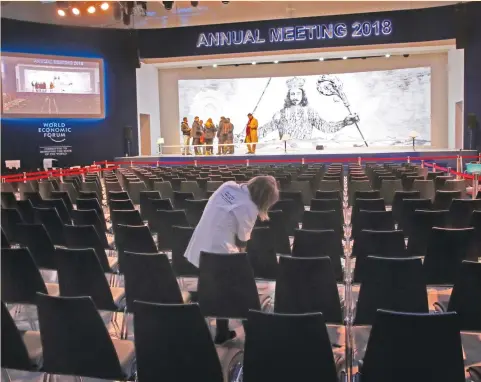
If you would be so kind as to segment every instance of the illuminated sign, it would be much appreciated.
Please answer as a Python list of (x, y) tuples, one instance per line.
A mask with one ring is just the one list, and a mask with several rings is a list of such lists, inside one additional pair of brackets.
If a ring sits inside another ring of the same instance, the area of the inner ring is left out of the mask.
[(221, 32), (217, 32), (199, 33), (197, 40), (196, 48), (207, 47), (217, 47), (254, 44), (294, 42), (321, 40), (341, 39), (349, 37), (354, 39), (381, 36), (387, 36), (391, 34), (393, 29), (391, 20), (377, 20), (375, 21), (356, 21), (350, 25), (343, 23), (338, 23), (298, 26), (289, 26), (274, 28), (270, 28), (265, 36), (260, 29), (254, 29), (236, 30)]

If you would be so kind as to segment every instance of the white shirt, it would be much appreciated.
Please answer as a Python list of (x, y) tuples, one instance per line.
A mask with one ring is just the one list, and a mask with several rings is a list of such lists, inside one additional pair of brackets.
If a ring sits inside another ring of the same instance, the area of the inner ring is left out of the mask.
[(217, 253), (226, 253), (239, 252), (236, 243), (236, 235), (239, 241), (245, 242), (249, 240), (258, 215), (258, 208), (251, 200), (247, 185), (239, 185), (232, 181), (225, 183), (211, 196), (202, 216), (195, 230), (184, 255), (188, 261), (199, 268), (200, 252), (203, 251)]

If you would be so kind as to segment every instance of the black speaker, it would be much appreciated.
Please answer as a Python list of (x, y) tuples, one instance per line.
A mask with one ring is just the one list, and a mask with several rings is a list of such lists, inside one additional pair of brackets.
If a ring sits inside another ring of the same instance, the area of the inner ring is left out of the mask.
[(130, 126), (125, 126), (124, 129), (124, 139), (130, 141), (132, 140), (132, 127)]
[(476, 114), (472, 113), (468, 113), (467, 118), (467, 125), (469, 129), (476, 129), (478, 126), (478, 122)]
[(127, 42), (127, 47), (126, 51), (129, 61), (131, 61), (133, 66), (135, 66), (135, 68), (139, 68), (141, 67), (138, 43), (138, 35), (136, 30), (130, 30)]
[(324, 150), (324, 145), (316, 145), (316, 150), (320, 151)]

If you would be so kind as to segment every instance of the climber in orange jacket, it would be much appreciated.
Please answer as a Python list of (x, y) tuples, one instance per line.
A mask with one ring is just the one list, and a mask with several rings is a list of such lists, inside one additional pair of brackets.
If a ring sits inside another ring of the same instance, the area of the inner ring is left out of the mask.
[(254, 118), (253, 114), (249, 112), (248, 116), (248, 120), (249, 118), (246, 128), (246, 137), (245, 142), (249, 144), (247, 144), (248, 152), (248, 154), (255, 154), (256, 148), (256, 144), (258, 141), (257, 128), (258, 130), (258, 122), (256, 118)]

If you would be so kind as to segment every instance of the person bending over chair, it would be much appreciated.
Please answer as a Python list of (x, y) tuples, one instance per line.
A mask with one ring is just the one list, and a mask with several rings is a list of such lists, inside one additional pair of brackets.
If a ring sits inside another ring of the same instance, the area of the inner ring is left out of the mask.
[[(232, 181), (224, 183), (209, 199), (202, 216), (194, 232), (184, 255), (189, 262), (198, 268), (201, 251), (217, 253), (235, 253), (245, 251), (246, 246), (249, 239), (257, 218), (264, 221), (268, 219), (268, 209), (279, 200), (279, 192), (275, 178), (271, 176), (259, 176), (252, 179), (247, 184), (238, 184)], [(227, 319), (217, 319), (215, 343), (220, 344), (235, 337), (235, 331), (229, 331)]]

